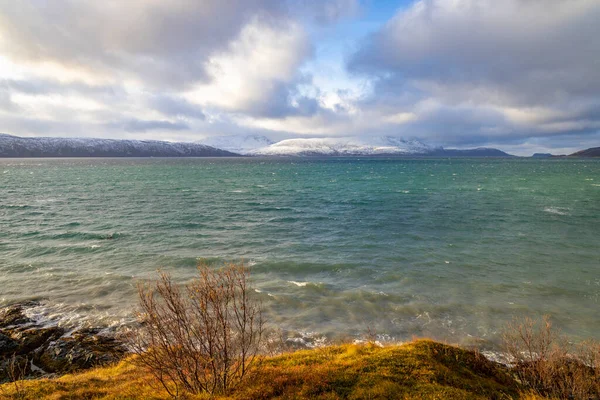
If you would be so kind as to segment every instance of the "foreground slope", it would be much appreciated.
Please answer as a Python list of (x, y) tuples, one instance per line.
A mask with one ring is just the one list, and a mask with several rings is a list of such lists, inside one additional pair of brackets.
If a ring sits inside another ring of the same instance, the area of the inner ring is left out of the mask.
[[(419, 340), (399, 346), (380, 347), (373, 345), (347, 345), (300, 351), (266, 359), (261, 369), (235, 392), (222, 399), (448, 399), (507, 399), (519, 397), (519, 384), (506, 373), (504, 368), (474, 352), (427, 340)], [(106, 367), (58, 378), (18, 382), (16, 391), (14, 383), (0, 386), (0, 397), (35, 399), (161, 399), (169, 397), (157, 384), (149, 385), (150, 377), (148, 373), (132, 364), (130, 359), (111, 367)]]
[(0, 157), (203, 157), (236, 156), (236, 154), (209, 146), (195, 143), (175, 143), (162, 141), (144, 140), (125, 140), (81, 138), (34, 137), (29, 138), (0, 134)]

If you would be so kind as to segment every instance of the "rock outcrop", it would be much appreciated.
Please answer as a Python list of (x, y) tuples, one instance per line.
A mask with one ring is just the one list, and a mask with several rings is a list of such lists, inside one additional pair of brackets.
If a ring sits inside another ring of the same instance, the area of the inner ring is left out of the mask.
[(89, 368), (117, 361), (127, 353), (126, 348), (115, 337), (104, 334), (98, 329), (82, 329), (70, 331), (58, 326), (42, 326), (26, 316), (25, 309), (37, 304), (29, 302), (11, 305), (0, 309), (0, 382), (13, 379), (14, 375), (41, 376), (48, 374), (60, 374)]

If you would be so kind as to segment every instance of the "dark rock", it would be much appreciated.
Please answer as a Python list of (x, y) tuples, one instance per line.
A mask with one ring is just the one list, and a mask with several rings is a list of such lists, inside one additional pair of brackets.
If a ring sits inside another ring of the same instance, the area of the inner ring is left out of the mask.
[(40, 328), (37, 327), (24, 330), (15, 330), (11, 336), (11, 338), (19, 342), (18, 354), (25, 354), (35, 350), (43, 346), (50, 341), (56, 340), (62, 336), (65, 332), (64, 329), (58, 327)]
[(16, 351), (19, 346), (18, 342), (14, 340), (8, 336), (0, 332), (0, 359), (6, 358), (8, 356), (16, 352)]
[(123, 344), (113, 337), (100, 334), (100, 329), (83, 329), (72, 332), (67, 337), (65, 329), (56, 326), (52, 327), (42, 327), (26, 316), (24, 312), (25, 308), (40, 305), (35, 302), (27, 302), (0, 308), (0, 382), (8, 380), (15, 374), (31, 376), (39, 376), (51, 373), (65, 373), (119, 361), (127, 352)]
[(35, 323), (30, 318), (26, 317), (23, 311), (25, 307), (33, 307), (39, 303), (33, 302), (25, 302), (23, 303), (13, 304), (0, 309), (0, 328), (5, 328), (13, 326), (17, 326), (30, 325)]
[(121, 359), (127, 350), (117, 341), (113, 338), (96, 334), (91, 331), (80, 331), (73, 334), (69, 337), (64, 337), (52, 342), (35, 356), (34, 361), (39, 367), (48, 372), (62, 373), (71, 372), (76, 370), (85, 369), (109, 363), (115, 362)]

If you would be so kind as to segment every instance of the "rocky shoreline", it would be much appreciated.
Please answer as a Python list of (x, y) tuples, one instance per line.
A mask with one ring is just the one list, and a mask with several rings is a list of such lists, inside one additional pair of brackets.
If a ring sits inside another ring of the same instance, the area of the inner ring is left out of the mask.
[(113, 335), (102, 333), (100, 329), (86, 328), (71, 330), (58, 326), (45, 326), (41, 325), (27, 316), (25, 310), (40, 304), (36, 302), (23, 302), (0, 308), (0, 383), (11, 380), (16, 373), (21, 377), (37, 377), (57, 375), (107, 364), (117, 361), (124, 357), (127, 353), (126, 346)]

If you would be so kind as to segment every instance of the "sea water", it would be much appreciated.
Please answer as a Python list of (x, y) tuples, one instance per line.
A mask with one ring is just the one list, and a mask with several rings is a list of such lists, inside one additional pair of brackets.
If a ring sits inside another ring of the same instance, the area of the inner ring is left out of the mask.
[(193, 277), (198, 259), (217, 267), (221, 262), (243, 260), (251, 267), (254, 290), (264, 306), (269, 323), (308, 344), (339, 337), (356, 338), (375, 333), (381, 340), (402, 341), (418, 335), (462, 343), (496, 342), (505, 324), (514, 317), (550, 315), (557, 326), (575, 338), (600, 338), (600, 159), (457, 159), (349, 158), (308, 159), (228, 158), (195, 159), (0, 159), (0, 305), (26, 300), (41, 301), (27, 312), (36, 319), (64, 325), (124, 326), (135, 319), (137, 283), (155, 278), (158, 268), (169, 272), (181, 283)]

